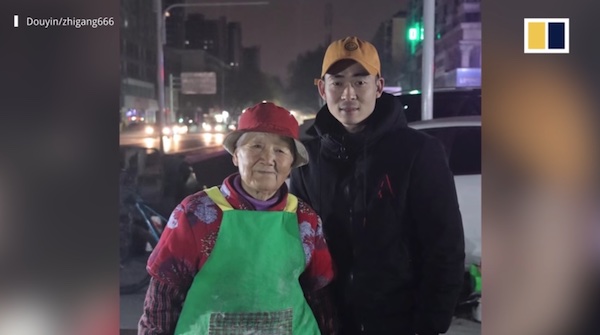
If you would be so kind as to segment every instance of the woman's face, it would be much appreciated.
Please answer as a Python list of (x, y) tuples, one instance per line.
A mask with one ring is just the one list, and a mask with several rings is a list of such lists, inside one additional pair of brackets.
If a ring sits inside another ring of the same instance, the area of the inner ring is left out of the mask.
[(290, 174), (294, 158), (293, 141), (275, 134), (254, 132), (250, 132), (242, 135), (238, 140), (233, 157), (233, 164), (238, 167), (244, 189), (252, 196), (259, 199), (265, 200), (273, 196), (282, 185)]

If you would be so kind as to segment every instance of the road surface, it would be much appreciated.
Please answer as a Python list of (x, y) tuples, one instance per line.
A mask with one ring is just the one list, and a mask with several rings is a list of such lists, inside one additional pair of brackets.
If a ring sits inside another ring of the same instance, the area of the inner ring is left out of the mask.
[[(177, 135), (170, 137), (163, 137), (165, 153), (174, 153), (191, 150), (203, 147), (212, 146), (218, 146), (222, 145), (225, 134), (219, 133), (191, 133), (189, 134)], [(125, 146), (137, 146), (147, 148), (159, 148), (159, 137), (134, 136), (134, 135), (120, 134), (120, 145)]]

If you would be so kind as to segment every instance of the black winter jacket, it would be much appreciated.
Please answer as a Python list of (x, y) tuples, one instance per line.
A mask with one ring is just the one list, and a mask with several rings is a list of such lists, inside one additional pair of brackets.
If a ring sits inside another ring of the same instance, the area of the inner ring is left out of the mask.
[(423, 335), (443, 333), (449, 328), (463, 279), (464, 267), (464, 241), (462, 224), (453, 177), (449, 169), (443, 147), (437, 139), (407, 127), (402, 107), (393, 96), (384, 93), (377, 101), (375, 110), (365, 121), (365, 129), (357, 134), (349, 134), (324, 106), (317, 115), (315, 123), (308, 133), (316, 137), (305, 142), (310, 158), (310, 164), (294, 170), (291, 179), (291, 192), (307, 201), (321, 216), (328, 243), (336, 268), (336, 278), (331, 286), (340, 316), (342, 334), (418, 334)]

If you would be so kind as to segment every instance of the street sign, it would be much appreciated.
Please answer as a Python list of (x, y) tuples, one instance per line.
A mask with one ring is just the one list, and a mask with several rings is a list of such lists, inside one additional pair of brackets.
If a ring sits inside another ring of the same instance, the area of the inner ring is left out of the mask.
[(181, 74), (181, 93), (193, 95), (194, 94), (204, 94), (208, 95), (217, 93), (216, 72), (185, 72)]

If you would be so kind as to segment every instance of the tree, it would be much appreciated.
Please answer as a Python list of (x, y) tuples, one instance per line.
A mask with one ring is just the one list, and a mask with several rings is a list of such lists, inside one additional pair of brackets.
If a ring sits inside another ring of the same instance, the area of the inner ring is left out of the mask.
[(320, 109), (321, 105), (320, 98), (317, 89), (313, 84), (315, 78), (318, 78), (321, 72), (322, 63), (326, 48), (320, 44), (316, 49), (308, 51), (299, 55), (296, 60), (292, 61), (288, 67), (288, 72), (290, 76), (290, 81), (287, 90), (287, 98), (286, 102), (290, 107), (300, 109), (306, 109), (316, 111)]
[(251, 106), (264, 100), (274, 101), (279, 99), (282, 95), (283, 87), (279, 78), (275, 76), (269, 76), (257, 69), (251, 68), (239, 68), (228, 72), (226, 88), (226, 107), (235, 113), (240, 113), (243, 109)]

